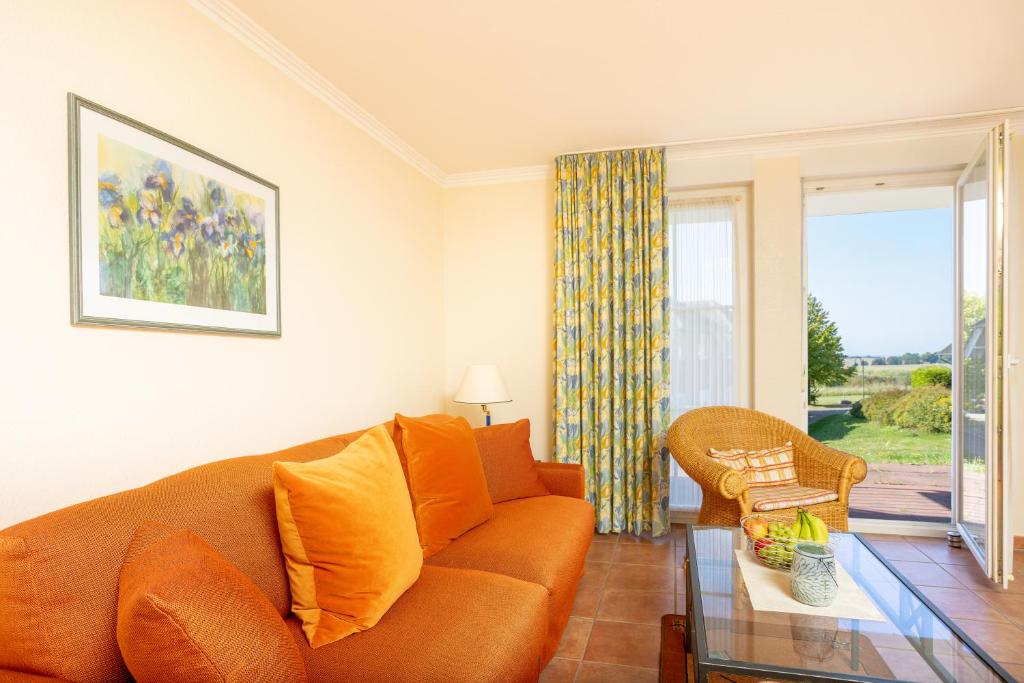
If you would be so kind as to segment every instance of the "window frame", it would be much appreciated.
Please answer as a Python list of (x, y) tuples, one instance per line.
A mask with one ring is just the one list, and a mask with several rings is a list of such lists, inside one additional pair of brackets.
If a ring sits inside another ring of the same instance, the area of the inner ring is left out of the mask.
[(749, 185), (729, 185), (694, 188), (675, 188), (668, 191), (669, 208), (706, 199), (730, 198), (736, 202), (735, 220), (733, 232), (734, 265), (733, 276), (734, 298), (734, 349), (736, 380), (736, 406), (748, 408), (752, 406), (753, 377), (752, 356), (753, 347), (752, 330), (752, 315), (753, 307), (751, 265), (750, 202), (751, 189)]

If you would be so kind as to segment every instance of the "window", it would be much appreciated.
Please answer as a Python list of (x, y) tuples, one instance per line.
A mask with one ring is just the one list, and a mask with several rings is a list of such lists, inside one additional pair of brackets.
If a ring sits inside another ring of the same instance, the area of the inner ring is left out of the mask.
[[(748, 355), (744, 343), (749, 340), (748, 327), (741, 313), (745, 308), (745, 284), (740, 284), (746, 258), (746, 189), (683, 192), (672, 196), (669, 209), (671, 274), (671, 419), (695, 408), (713, 405), (748, 405)], [(700, 489), (673, 460), (670, 477), (670, 506), (676, 509), (696, 509), (700, 503)]]

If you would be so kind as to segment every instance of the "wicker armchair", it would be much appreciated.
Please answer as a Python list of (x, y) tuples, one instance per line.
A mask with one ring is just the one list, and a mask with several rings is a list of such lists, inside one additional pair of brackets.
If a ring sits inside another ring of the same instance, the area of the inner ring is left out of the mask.
[[(845, 531), (848, 527), (848, 500), (852, 486), (864, 480), (868, 469), (863, 459), (826, 446), (787, 422), (764, 413), (748, 409), (731, 407), (708, 407), (693, 410), (679, 417), (671, 426), (668, 433), (668, 444), (672, 455), (686, 473), (701, 487), (704, 496), (698, 523), (712, 525), (737, 526), (741, 517), (753, 513), (753, 503), (747, 482), (742, 472), (732, 469), (707, 455), (709, 448), (724, 450), (735, 448), (750, 450), (769, 448), (792, 442), (799, 486), (838, 493), (838, 500), (803, 506), (831, 527)], [(795, 518), (797, 507), (772, 510), (769, 514)]]

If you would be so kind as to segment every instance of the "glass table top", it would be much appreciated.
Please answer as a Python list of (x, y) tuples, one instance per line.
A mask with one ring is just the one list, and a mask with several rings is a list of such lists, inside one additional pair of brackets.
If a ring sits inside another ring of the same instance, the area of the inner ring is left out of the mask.
[(693, 526), (688, 529), (688, 621), (692, 620), (695, 642), (689, 646), (700, 668), (740, 671), (744, 669), (762, 674), (811, 673), (828, 680), (860, 680), (942, 682), (962, 681), (995, 682), (1004, 680), (987, 655), (980, 654), (951, 628), (933, 607), (902, 581), (856, 534), (838, 534), (837, 559), (879, 611), (885, 621), (872, 621), (753, 610), (734, 551), (746, 548), (744, 534), (737, 528)]

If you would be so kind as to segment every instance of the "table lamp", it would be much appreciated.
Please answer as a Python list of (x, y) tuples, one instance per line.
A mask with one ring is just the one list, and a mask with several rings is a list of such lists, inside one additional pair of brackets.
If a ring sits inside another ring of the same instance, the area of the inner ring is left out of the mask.
[(505, 386), (497, 365), (471, 365), (466, 370), (459, 387), (453, 399), (456, 403), (481, 405), (488, 427), (491, 423), (491, 417), (488, 404), (509, 402), (512, 400)]

